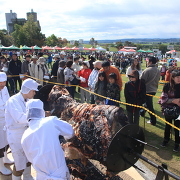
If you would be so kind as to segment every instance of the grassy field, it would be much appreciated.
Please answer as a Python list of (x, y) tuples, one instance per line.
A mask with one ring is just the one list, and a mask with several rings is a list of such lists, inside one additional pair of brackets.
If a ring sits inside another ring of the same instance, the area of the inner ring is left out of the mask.
[[(169, 170), (174, 173), (180, 176), (180, 152), (177, 153), (173, 152), (174, 142), (174, 130), (172, 130), (172, 134), (171, 139), (172, 139), (169, 143), (168, 147), (164, 148), (163, 148), (159, 145), (161, 144), (163, 140), (165, 123), (161, 120), (157, 118), (157, 125), (155, 126), (150, 125), (152, 124), (147, 124), (146, 121), (148, 121), (150, 117), (148, 113), (145, 113), (145, 118), (141, 117), (140, 120), (140, 126), (144, 129), (145, 137), (145, 141), (149, 144), (153, 145), (159, 148), (159, 149), (152, 148), (148, 146), (145, 146), (145, 149), (143, 153), (144, 156), (152, 161), (157, 164), (160, 165), (163, 163), (167, 164)], [(155, 115), (156, 114), (161, 117), (164, 118), (161, 112), (161, 110), (160, 105), (156, 102), (158, 102), (158, 97), (160, 97), (162, 91), (163, 85), (164, 84), (159, 84), (158, 90), (156, 96), (158, 96), (153, 98), (153, 102), (155, 111)], [(147, 166), (156, 174), (157, 174), (157, 169), (154, 168), (150, 165), (146, 163), (143, 163)], [(122, 77), (124, 83), (123, 84), (129, 80), (123, 74)], [(121, 93), (121, 102), (125, 102), (123, 91)], [(145, 69), (145, 63), (142, 64), (142, 69)], [(124, 104), (120, 106), (124, 108), (125, 110), (125, 108)], [(180, 66), (180, 63), (178, 63), (178, 66)]]

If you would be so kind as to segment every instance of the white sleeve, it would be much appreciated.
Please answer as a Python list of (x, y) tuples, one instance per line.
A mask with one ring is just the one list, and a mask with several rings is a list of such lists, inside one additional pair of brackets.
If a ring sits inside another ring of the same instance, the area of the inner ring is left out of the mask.
[(20, 102), (18, 102), (14, 100), (9, 100), (11, 101), (7, 101), (6, 105), (5, 114), (5, 119), (6, 117), (7, 110), (8, 112), (16, 123), (23, 124), (27, 123), (26, 114), (23, 110), (19, 103)]
[(61, 120), (56, 117), (53, 119), (53, 121), (55, 125), (56, 129), (60, 131), (60, 135), (64, 136), (64, 138), (69, 139), (73, 137), (74, 135), (74, 131), (71, 125), (65, 121)]
[(126, 72), (126, 77), (128, 77), (128, 74), (132, 73), (131, 72), (131, 66), (129, 67), (128, 68)]

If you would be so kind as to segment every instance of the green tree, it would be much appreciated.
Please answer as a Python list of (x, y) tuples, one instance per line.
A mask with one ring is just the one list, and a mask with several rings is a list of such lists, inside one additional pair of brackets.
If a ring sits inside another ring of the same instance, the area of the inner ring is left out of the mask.
[(125, 41), (124, 44), (124, 46), (131, 46), (129, 47), (134, 46), (135, 46), (134, 43), (133, 43), (129, 41)]
[(167, 51), (167, 45), (161, 44), (159, 46), (159, 50), (163, 53), (161, 54), (165, 54)]
[(92, 37), (89, 42), (90, 45), (91, 43), (92, 47), (96, 47), (94, 46), (98, 45), (98, 42), (94, 40), (96, 39)]
[(57, 39), (59, 38), (53, 34), (45, 39), (47, 40), (45, 41), (46, 45), (51, 46), (57, 46), (55, 45), (60, 46), (62, 38), (61, 40), (61, 38)]
[(115, 46), (118, 50), (121, 49), (122, 49), (123, 45), (121, 41), (117, 41), (119, 42), (116, 42)]
[(8, 34), (7, 30), (3, 29), (1, 30), (0, 31), (0, 36), (1, 44), (5, 46), (9, 46), (13, 44), (13, 38)]
[(43, 34), (42, 34), (37, 22), (34, 22), (33, 17), (34, 16), (30, 16), (27, 21), (24, 25), (20, 25), (16, 24), (14, 26), (15, 31), (12, 34), (14, 41), (17, 46), (23, 45), (32, 46), (36, 45), (41, 46), (44, 44), (44, 40), (45, 38)]

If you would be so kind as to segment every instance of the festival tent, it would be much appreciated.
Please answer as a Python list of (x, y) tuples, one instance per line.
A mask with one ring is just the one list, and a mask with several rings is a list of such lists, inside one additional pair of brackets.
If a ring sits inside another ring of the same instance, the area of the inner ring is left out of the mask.
[(79, 50), (79, 48), (75, 46), (76, 47), (72, 47), (71, 50)]
[(141, 49), (140, 49), (136, 51), (139, 52), (147, 52), (145, 51)]
[(5, 49), (6, 47), (2, 45), (0, 45), (0, 49)]
[(31, 47), (33, 48), (31, 49), (37, 50), (41, 50), (43, 48), (41, 48), (36, 45)]
[(153, 53), (153, 51), (149, 50), (145, 51), (145, 52), (149, 53)]
[(54, 48), (47, 46), (42, 47), (43, 50), (53, 50)]
[(26, 50), (31, 50), (32, 48), (25, 45), (23, 46), (19, 49)]
[(91, 51), (95, 51), (98, 50), (92, 47), (88, 49)]
[(54, 49), (57, 50), (62, 50), (62, 48), (57, 46), (55, 46)]
[(62, 50), (71, 50), (71, 48), (70, 48), (66, 46), (67, 47), (63, 47)]
[(101, 47), (97, 47), (96, 50), (101, 51), (105, 51), (107, 50)]
[(118, 51), (119, 52), (128, 52), (126, 51), (128, 50), (123, 48)]
[(85, 50), (89, 51), (89, 48), (83, 47), (83, 50)]
[(21, 49), (13, 45), (12, 45), (8, 47), (3, 48), (5, 49), (12, 50), (17, 50)]

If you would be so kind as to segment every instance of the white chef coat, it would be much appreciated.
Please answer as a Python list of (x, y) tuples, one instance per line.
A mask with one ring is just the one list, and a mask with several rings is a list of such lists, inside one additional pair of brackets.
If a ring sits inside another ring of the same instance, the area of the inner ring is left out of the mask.
[(26, 163), (28, 162), (21, 145), (21, 139), (24, 132), (27, 128), (28, 126), (28, 122), (26, 118), (26, 103), (21, 93), (20, 92), (15, 95), (11, 97), (10, 97), (6, 104), (5, 115), (6, 128), (8, 144), (9, 144), (12, 152), (12, 156), (13, 156), (17, 172), (26, 168)]
[(24, 133), (21, 142), (25, 153), (28, 159), (32, 164), (37, 173), (36, 180), (49, 180), (47, 179), (56, 180), (69, 180), (69, 172), (66, 163), (63, 150), (62, 150), (59, 139), (59, 135), (61, 135), (68, 139), (72, 137), (74, 133), (72, 126), (66, 122), (58, 119), (58, 118), (54, 116), (44, 118), (31, 120), (29, 123), (29, 127)]
[(8, 91), (6, 86), (1, 90), (0, 91), (0, 149), (1, 149), (8, 145), (6, 134), (7, 133), (3, 130), (5, 125), (5, 105), (10, 96), (9, 95)]

